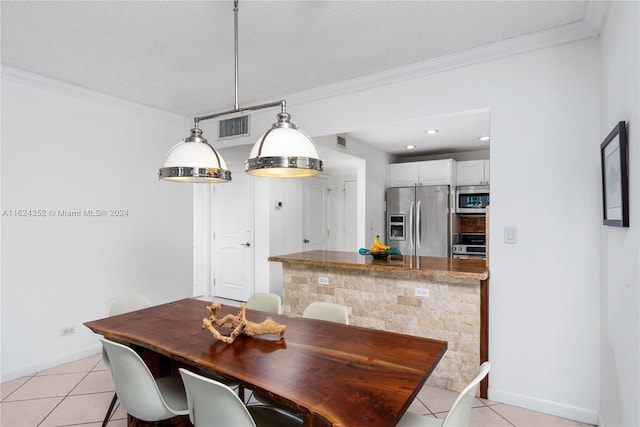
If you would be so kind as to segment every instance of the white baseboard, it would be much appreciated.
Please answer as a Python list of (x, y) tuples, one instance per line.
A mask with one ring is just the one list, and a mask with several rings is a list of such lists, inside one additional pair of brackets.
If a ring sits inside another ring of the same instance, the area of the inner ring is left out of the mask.
[(71, 362), (97, 354), (101, 353), (103, 347), (99, 344), (95, 344), (80, 350), (69, 353), (28, 366), (24, 366), (7, 372), (2, 371), (0, 378), (0, 382), (4, 383), (21, 377), (32, 376), (41, 371), (63, 364)]
[(489, 399), (493, 401), (504, 403), (548, 414), (577, 421), (594, 425), (598, 425), (599, 419), (599, 411), (577, 407), (547, 400), (535, 398), (528, 396), (512, 392), (489, 388), (488, 393)]

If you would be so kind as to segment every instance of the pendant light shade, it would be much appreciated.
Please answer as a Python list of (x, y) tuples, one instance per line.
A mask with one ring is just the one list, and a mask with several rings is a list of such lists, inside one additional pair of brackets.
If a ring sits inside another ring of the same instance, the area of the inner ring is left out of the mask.
[(290, 122), (290, 115), (284, 111), (277, 115), (278, 120), (266, 133), (261, 136), (250, 151), (249, 158), (245, 163), (245, 173), (256, 176), (281, 177), (301, 177), (317, 175), (322, 172), (322, 162), (319, 158), (317, 150), (311, 138), (294, 124)]
[(235, 82), (235, 102), (232, 110), (207, 115), (194, 118), (194, 125), (190, 136), (173, 147), (166, 156), (159, 173), (160, 179), (172, 181), (185, 182), (223, 183), (231, 181), (231, 174), (222, 158), (214, 148), (208, 144), (197, 124), (201, 121), (217, 118), (227, 115), (247, 112), (280, 106), (282, 111), (277, 116), (279, 120), (256, 143), (250, 153), (249, 159), (245, 163), (245, 172), (257, 176), (284, 177), (300, 177), (316, 175), (322, 172), (322, 163), (311, 138), (290, 121), (290, 116), (286, 111), (286, 104), (285, 100), (242, 108), (239, 106), (238, 71), (238, 0), (234, 0), (234, 60)]
[(174, 146), (166, 155), (159, 173), (161, 179), (170, 181), (200, 183), (223, 183), (231, 181), (231, 172), (227, 170), (226, 164), (224, 160), (202, 135), (202, 131), (198, 127), (191, 129), (191, 135)]

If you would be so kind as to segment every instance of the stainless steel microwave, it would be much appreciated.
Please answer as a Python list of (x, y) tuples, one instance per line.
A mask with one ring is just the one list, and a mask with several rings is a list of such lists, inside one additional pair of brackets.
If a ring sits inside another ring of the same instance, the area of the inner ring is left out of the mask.
[(483, 185), (478, 186), (460, 186), (456, 187), (456, 213), (463, 214), (483, 214), (486, 212), (486, 208), (490, 203), (490, 199), (489, 186)]

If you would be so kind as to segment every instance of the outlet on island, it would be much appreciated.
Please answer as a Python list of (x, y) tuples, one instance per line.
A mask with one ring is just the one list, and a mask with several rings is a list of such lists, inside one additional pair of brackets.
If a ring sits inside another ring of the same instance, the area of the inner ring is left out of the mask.
[(415, 296), (418, 297), (429, 297), (429, 289), (427, 288), (415, 288)]

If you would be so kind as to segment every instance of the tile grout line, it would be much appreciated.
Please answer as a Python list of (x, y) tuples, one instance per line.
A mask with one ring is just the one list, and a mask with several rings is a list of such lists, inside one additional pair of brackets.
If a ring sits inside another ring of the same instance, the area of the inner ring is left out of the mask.
[(493, 409), (492, 406), (493, 406), (497, 406), (501, 404), (496, 404), (498, 405), (491, 405), (491, 406), (487, 405), (486, 405), (490, 410), (510, 424), (511, 426), (516, 427), (515, 424), (514, 424), (509, 420)]
[[(85, 375), (71, 388), (58, 404), (55, 405), (42, 419), (36, 426), (40, 426), (58, 407), (69, 397), (71, 392), (76, 389), (81, 382), (88, 377), (88, 375), (93, 371), (89, 370), (88, 372), (84, 372)], [(91, 369), (95, 368), (98, 362)], [(75, 372), (78, 373), (84, 373), (82, 372)], [(69, 374), (71, 373), (66, 373)], [(64, 374), (59, 374), (62, 375)]]
[(428, 405), (419, 398), (417, 396), (418, 401), (425, 407), (430, 414), (436, 418), (438, 418), (434, 412), (428, 407)]
[(486, 408), (488, 408), (494, 413), (511, 425), (511, 426), (516, 427), (513, 423), (493, 409), (493, 406), (498, 406), (502, 404), (498, 402), (492, 405), (490, 405), (484, 400), (488, 400), (487, 401), (490, 399), (485, 399), (476, 397), (476, 399), (480, 401), (484, 406)]
[(8, 403), (7, 399), (12, 395), (15, 393), (35, 377), (35, 374), (31, 376), (25, 376), (20, 378), (28, 378), (24, 383), (19, 386), (0, 401), (3, 403)]

